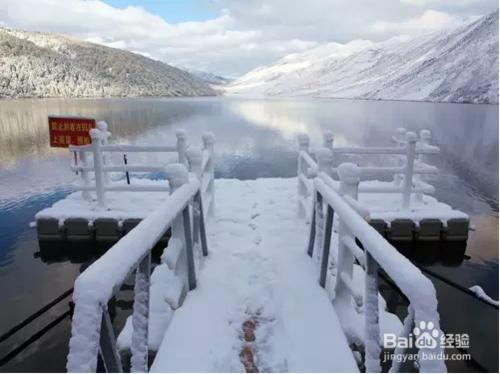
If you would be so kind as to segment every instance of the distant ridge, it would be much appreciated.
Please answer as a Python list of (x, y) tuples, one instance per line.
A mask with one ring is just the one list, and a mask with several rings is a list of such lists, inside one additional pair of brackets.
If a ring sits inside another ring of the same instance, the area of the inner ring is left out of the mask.
[(223, 76), (208, 72), (204, 71), (186, 69), (189, 73), (195, 76), (205, 82), (209, 84), (214, 86), (218, 86), (225, 85), (232, 81), (232, 79)]
[(200, 79), (187, 72), (158, 61), (126, 51), (107, 47), (83, 41), (67, 36), (49, 33), (29, 32), (0, 28), (0, 97), (127, 97), (150, 96), (200, 96), (215, 95), (215, 91)]
[(234, 81), (225, 88), (226, 93), (255, 96), (306, 96), (340, 98), (350, 98), (469, 103), (487, 103), (498, 104), (498, 10), (467, 25), (451, 30), (436, 32), (410, 39), (393, 39), (379, 43), (356, 41), (344, 45), (335, 43), (324, 44), (305, 52), (286, 56), (275, 64), (255, 69)]

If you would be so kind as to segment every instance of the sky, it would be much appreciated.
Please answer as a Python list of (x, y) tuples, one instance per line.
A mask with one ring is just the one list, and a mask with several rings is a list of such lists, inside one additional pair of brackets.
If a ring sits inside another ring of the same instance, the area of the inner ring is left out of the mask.
[(498, 6), (497, 0), (0, 0), (0, 26), (36, 31), (64, 33), (89, 41), (117, 48), (125, 49), (183, 68), (210, 72), (229, 77), (236, 77), (259, 66), (270, 64), (288, 54), (300, 52), (327, 42), (345, 43), (358, 39), (379, 41), (402, 35), (413, 36), (425, 32), (454, 27), (495, 10)]

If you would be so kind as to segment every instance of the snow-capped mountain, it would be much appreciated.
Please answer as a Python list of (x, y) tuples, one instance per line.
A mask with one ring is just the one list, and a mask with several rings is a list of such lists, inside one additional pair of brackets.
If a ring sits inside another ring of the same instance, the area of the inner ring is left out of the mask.
[(216, 93), (206, 83), (191, 74), (158, 61), (126, 51), (107, 47), (56, 34), (19, 31), (0, 27), (0, 97), (91, 97), (116, 96), (120, 97), (131, 96), (186, 96), (213, 95)]
[(215, 74), (210, 72), (195, 70), (187, 69), (186, 71), (202, 80), (203, 81), (211, 85), (218, 86), (225, 85), (232, 81), (232, 79)]
[(341, 98), (352, 98), (449, 102), (498, 103), (498, 10), (458, 29), (436, 32), (412, 38), (401, 37), (378, 43), (363, 41), (355, 41), (344, 45), (335, 43), (321, 45), (305, 52), (286, 56), (273, 65), (255, 69), (236, 80), (226, 87), (226, 93), (259, 96), (307, 96)]

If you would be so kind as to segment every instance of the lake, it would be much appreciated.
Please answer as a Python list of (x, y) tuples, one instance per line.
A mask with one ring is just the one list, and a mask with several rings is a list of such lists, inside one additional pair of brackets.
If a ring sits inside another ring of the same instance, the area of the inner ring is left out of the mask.
[[(35, 230), (28, 227), (37, 211), (52, 204), (71, 192), (71, 184), (78, 177), (68, 169), (72, 160), (68, 150), (49, 148), (47, 116), (52, 114), (89, 116), (107, 121), (113, 135), (112, 140), (146, 144), (170, 145), (175, 143), (175, 129), (182, 127), (188, 132), (188, 144), (201, 146), (201, 133), (210, 130), (216, 135), (216, 177), (247, 179), (263, 177), (291, 177), (296, 175), (296, 133), (303, 132), (310, 134), (313, 144), (319, 144), (324, 130), (334, 131), (336, 145), (390, 145), (391, 134), (400, 126), (415, 131), (426, 128), (432, 131), (433, 143), (441, 147), (441, 154), (433, 157), (433, 164), (439, 167), (440, 174), (432, 178), (437, 198), (469, 214), (475, 227), (469, 238), (466, 253), (468, 257), (460, 266), (448, 267), (436, 264), (428, 267), (462, 286), (480, 285), (495, 300), (498, 296), (498, 106), (381, 101), (304, 99), (251, 99), (215, 97), (217, 98), (71, 99), (2, 100), (0, 105), (0, 279), (2, 298), (0, 313), (0, 334), (72, 286), (74, 280), (86, 264), (72, 261), (41, 261)], [(498, 370), (498, 310), (481, 304), (439, 280), (433, 279), (437, 289), (444, 330), (471, 333), (471, 351), (475, 360), (469, 370)], [(64, 371), (70, 323), (67, 319), (0, 369), (7, 371)], [(1, 356), (67, 308), (67, 302), (36, 323), (33, 328), (0, 344)], [(151, 162), (161, 162), (157, 156), (148, 156)]]

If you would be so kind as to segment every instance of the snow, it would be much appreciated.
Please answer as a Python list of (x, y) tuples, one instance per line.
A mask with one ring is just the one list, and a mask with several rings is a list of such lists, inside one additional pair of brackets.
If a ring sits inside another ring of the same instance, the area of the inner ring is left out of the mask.
[[(75, 303), (75, 309), (72, 322), (72, 337), (69, 344), (70, 350), (67, 369), (71, 372), (95, 372), (95, 361), (92, 357), (96, 357), (98, 340), (97, 331), (101, 314), (100, 310), (107, 302), (141, 260), (158, 241), (174, 220), (177, 215), (185, 206), (199, 188), (199, 182), (193, 179), (180, 187), (162, 204), (121, 240), (103, 255), (101, 259), (88, 267), (77, 279), (74, 286), (73, 299)], [(95, 327), (96, 331), (92, 330), (89, 326)]]
[(244, 345), (242, 327), (244, 322), (250, 319), (257, 321), (256, 340), (251, 344), (257, 367), (262, 371), (313, 371), (320, 372), (343, 371), (358, 371), (355, 361), (327, 293), (319, 286), (316, 266), (305, 253), (305, 242), (307, 238), (307, 228), (303, 221), (297, 218), (295, 205), (296, 187), (294, 179), (268, 179), (251, 181), (215, 180), (218, 198), (217, 215), (208, 225), (209, 256), (198, 274), (198, 287), (189, 293), (182, 307), (175, 312), (152, 367), (153, 372), (225, 372), (244, 371), (239, 355)]
[[(184, 291), (184, 284), (176, 274), (177, 260), (184, 244), (173, 238), (162, 256), (162, 264), (156, 267), (151, 275), (148, 337), (149, 349), (158, 352), (152, 366), (152, 372), (224, 372), (245, 371), (239, 355), (245, 346), (251, 347), (259, 371), (304, 372), (358, 371), (355, 357), (348, 344), (364, 342), (367, 331), (375, 331), (372, 326), (365, 327), (365, 315), (358, 303), (334, 306), (336, 269), (331, 264), (328, 272), (326, 290), (319, 287), (319, 256), (307, 257), (306, 250), (308, 227), (296, 214), (296, 178), (266, 178), (254, 180), (219, 179), (215, 181), (218, 198), (217, 215), (207, 223), (209, 256), (202, 261), (197, 258), (197, 288), (189, 292), (182, 306), (179, 302)], [(129, 271), (160, 234), (160, 226), (166, 224), (200, 184), (192, 180), (173, 194), (178, 194), (169, 207), (164, 203), (161, 210), (149, 215), (141, 225), (104, 256), (108, 260), (94, 263), (76, 282), (74, 298), (77, 303), (70, 346), (76, 354), (68, 368), (89, 371), (92, 360), (84, 339), (96, 340), (95, 332), (87, 327), (99, 323), (99, 305), (104, 305), (116, 286), (126, 279)], [(429, 281), (372, 229), (368, 229), (364, 220), (355, 213), (348, 223), (363, 242), (376, 243), (369, 248), (374, 257), (410, 298), (418, 320), (434, 320), (433, 302), (435, 295)], [(385, 333), (399, 334), (403, 325), (396, 316), (386, 311), (386, 301), (379, 295), (380, 336)], [(364, 293), (365, 273), (359, 264), (353, 266), (352, 287), (359, 300)], [(118, 338), (117, 345), (120, 350), (131, 349), (133, 323), (130, 316)], [(245, 343), (242, 325), (248, 320), (256, 322), (255, 341)], [(338, 236), (333, 234), (331, 260), (337, 258)], [(334, 208), (344, 218), (348, 205), (340, 199), (342, 206)], [(137, 193), (146, 201), (148, 194)], [(325, 193), (325, 199), (333, 198)]]
[[(173, 272), (163, 264), (155, 267), (151, 277), (149, 315), (148, 338), (148, 348), (152, 351), (157, 351), (160, 345), (166, 330), (169, 324), (173, 314), (173, 310), (166, 301), (172, 288), (178, 286), (179, 279), (175, 277)], [(132, 338), (132, 318), (128, 317), (124, 327), (117, 338), (117, 346), (120, 351), (130, 349)]]
[[(406, 210), (402, 209), (402, 193), (360, 193), (358, 200), (361, 206), (366, 207), (370, 213), (370, 218), (375, 219), (382, 219), (388, 222), (397, 219), (412, 219), (417, 226), (422, 219), (433, 218), (440, 219), (445, 225), (447, 220), (454, 218), (470, 219), (468, 215), (458, 210), (456, 210), (447, 204), (439, 201), (435, 198), (428, 195), (423, 195), (420, 199), (414, 194), (411, 195), (410, 209)], [(382, 188), (391, 184), (387, 182), (377, 181), (366, 181), (359, 184), (361, 186)]]
[(224, 85), (228, 83), (233, 79), (219, 75), (209, 72), (197, 70), (189, 69), (181, 69), (186, 71), (212, 86), (212, 87), (217, 88), (217, 85), (218, 86)]
[[(35, 219), (48, 218), (54, 218), (59, 219), (61, 226), (66, 218), (86, 218), (91, 224), (96, 218), (114, 218), (120, 222), (129, 218), (137, 218), (142, 219), (155, 210), (157, 206), (168, 198), (168, 183), (163, 180), (151, 180), (143, 178), (131, 178), (131, 186), (137, 185), (148, 186), (164, 186), (166, 191), (155, 192), (119, 191), (106, 193), (106, 210), (100, 209), (95, 200), (95, 194), (91, 192), (92, 202), (84, 200), (81, 192), (74, 192), (51, 206), (42, 210), (35, 215)], [(418, 225), (420, 220), (428, 218), (436, 218), (442, 220), (444, 224), (451, 218), (460, 218), (469, 219), (468, 215), (449, 206), (431, 196), (423, 195), (421, 199), (412, 194), (410, 210), (402, 210), (402, 194), (390, 193), (360, 193), (359, 198), (360, 205), (370, 212), (370, 219), (382, 219), (389, 222), (395, 219), (411, 219)], [(361, 181), (360, 186), (371, 188), (380, 188), (392, 186), (392, 182), (374, 181)], [(109, 183), (114, 186), (126, 186), (126, 180), (120, 180)], [(296, 178), (289, 178), (289, 183), (296, 185)], [(209, 205), (205, 201), (205, 207)]]
[(148, 367), (147, 361), (148, 359), (148, 347), (147, 349), (148, 331), (149, 303), (149, 289), (150, 263), (141, 271), (137, 271), (136, 276), (134, 290), (134, 299), (132, 323), (133, 327), (131, 350), (132, 354), (131, 363), (131, 372), (146, 372)]
[[(208, 224), (209, 259), (202, 267), (198, 280), (198, 288), (188, 294), (184, 304), (174, 315), (152, 368), (153, 371), (243, 371), (238, 356), (244, 345), (241, 335), (242, 324), (249, 319), (257, 320), (256, 341), (252, 344), (258, 368), (265, 371), (358, 371), (344, 334), (358, 342), (364, 335), (364, 315), (354, 310), (346, 311), (348, 324), (342, 328), (331, 303), (332, 293), (319, 288), (317, 264), (304, 253), (308, 230), (303, 221), (296, 218), (295, 200), (296, 194), (296, 179), (269, 179), (250, 181), (216, 179), (217, 194), (225, 199), (219, 199), (216, 219)], [(379, 296), (381, 332), (397, 334), (403, 326), (396, 316), (385, 311), (385, 301)], [(354, 285), (361, 296), (364, 286), (364, 271), (357, 265), (354, 272)]]
[[(92, 202), (83, 199), (81, 191), (72, 193), (62, 200), (58, 201), (51, 206), (38, 212), (35, 216), (36, 219), (45, 218), (56, 218), (61, 222), (68, 218), (85, 218), (91, 222), (98, 218), (114, 218), (120, 221), (130, 218), (137, 218), (142, 219), (152, 212), (163, 202), (169, 197), (168, 184), (165, 180), (151, 180), (143, 178), (131, 178), (131, 186), (139, 185), (144, 186), (164, 186), (167, 190), (155, 192), (119, 191), (111, 193), (106, 193), (106, 210), (100, 209), (96, 201), (95, 194), (91, 193)], [(125, 180), (110, 182), (110, 186), (127, 186)]]
[(353, 45), (347, 44), (343, 46), (335, 43), (327, 43), (304, 52), (287, 56), (272, 65), (257, 68), (232, 82), (224, 88), (226, 93), (232, 95), (263, 96), (311, 96), (318, 97), (429, 101), (446, 102), (498, 103), (498, 17), (498, 10), (471, 23), (452, 30), (445, 30), (410, 38), (393, 38), (384, 42), (373, 43), (364, 41)]
[(181, 251), (182, 251), (183, 247), (182, 241), (180, 239), (176, 238), (171, 238), (169, 241), (168, 246), (168, 250), (167, 252), (166, 250), (162, 256), (162, 262), (166, 264), (168, 268), (172, 270), (175, 269), (177, 260)]
[[(396, 250), (371, 227), (367, 225), (365, 220), (353, 211), (351, 207), (320, 178), (315, 178), (314, 186), (333, 209), (342, 222), (348, 229), (352, 236), (357, 238), (365, 247), (373, 258), (404, 294), (408, 299), (415, 311), (415, 321), (431, 321), (437, 326), (439, 321), (439, 316), (437, 312), (437, 300), (435, 290), (430, 280), (423, 275), (410, 261)], [(337, 303), (342, 300), (336, 297), (336, 309), (343, 324), (351, 321), (350, 304)], [(421, 368), (425, 371), (445, 371), (444, 363), (437, 361), (420, 361)], [(442, 350), (438, 347), (433, 349), (429, 348), (422, 348), (419, 352), (421, 359), (425, 353), (439, 354)]]
[(489, 303), (498, 307), (499, 303), (497, 300), (495, 300), (486, 294), (482, 288), (478, 285), (476, 285), (469, 288), (469, 289), (476, 294), (477, 297)]
[(115, 96), (122, 97), (133, 96), (197, 96), (216, 95), (214, 91), (202, 80), (184, 71), (163, 63), (130, 52), (94, 44), (58, 34), (22, 31), (0, 27), (0, 97), (106, 97)]

